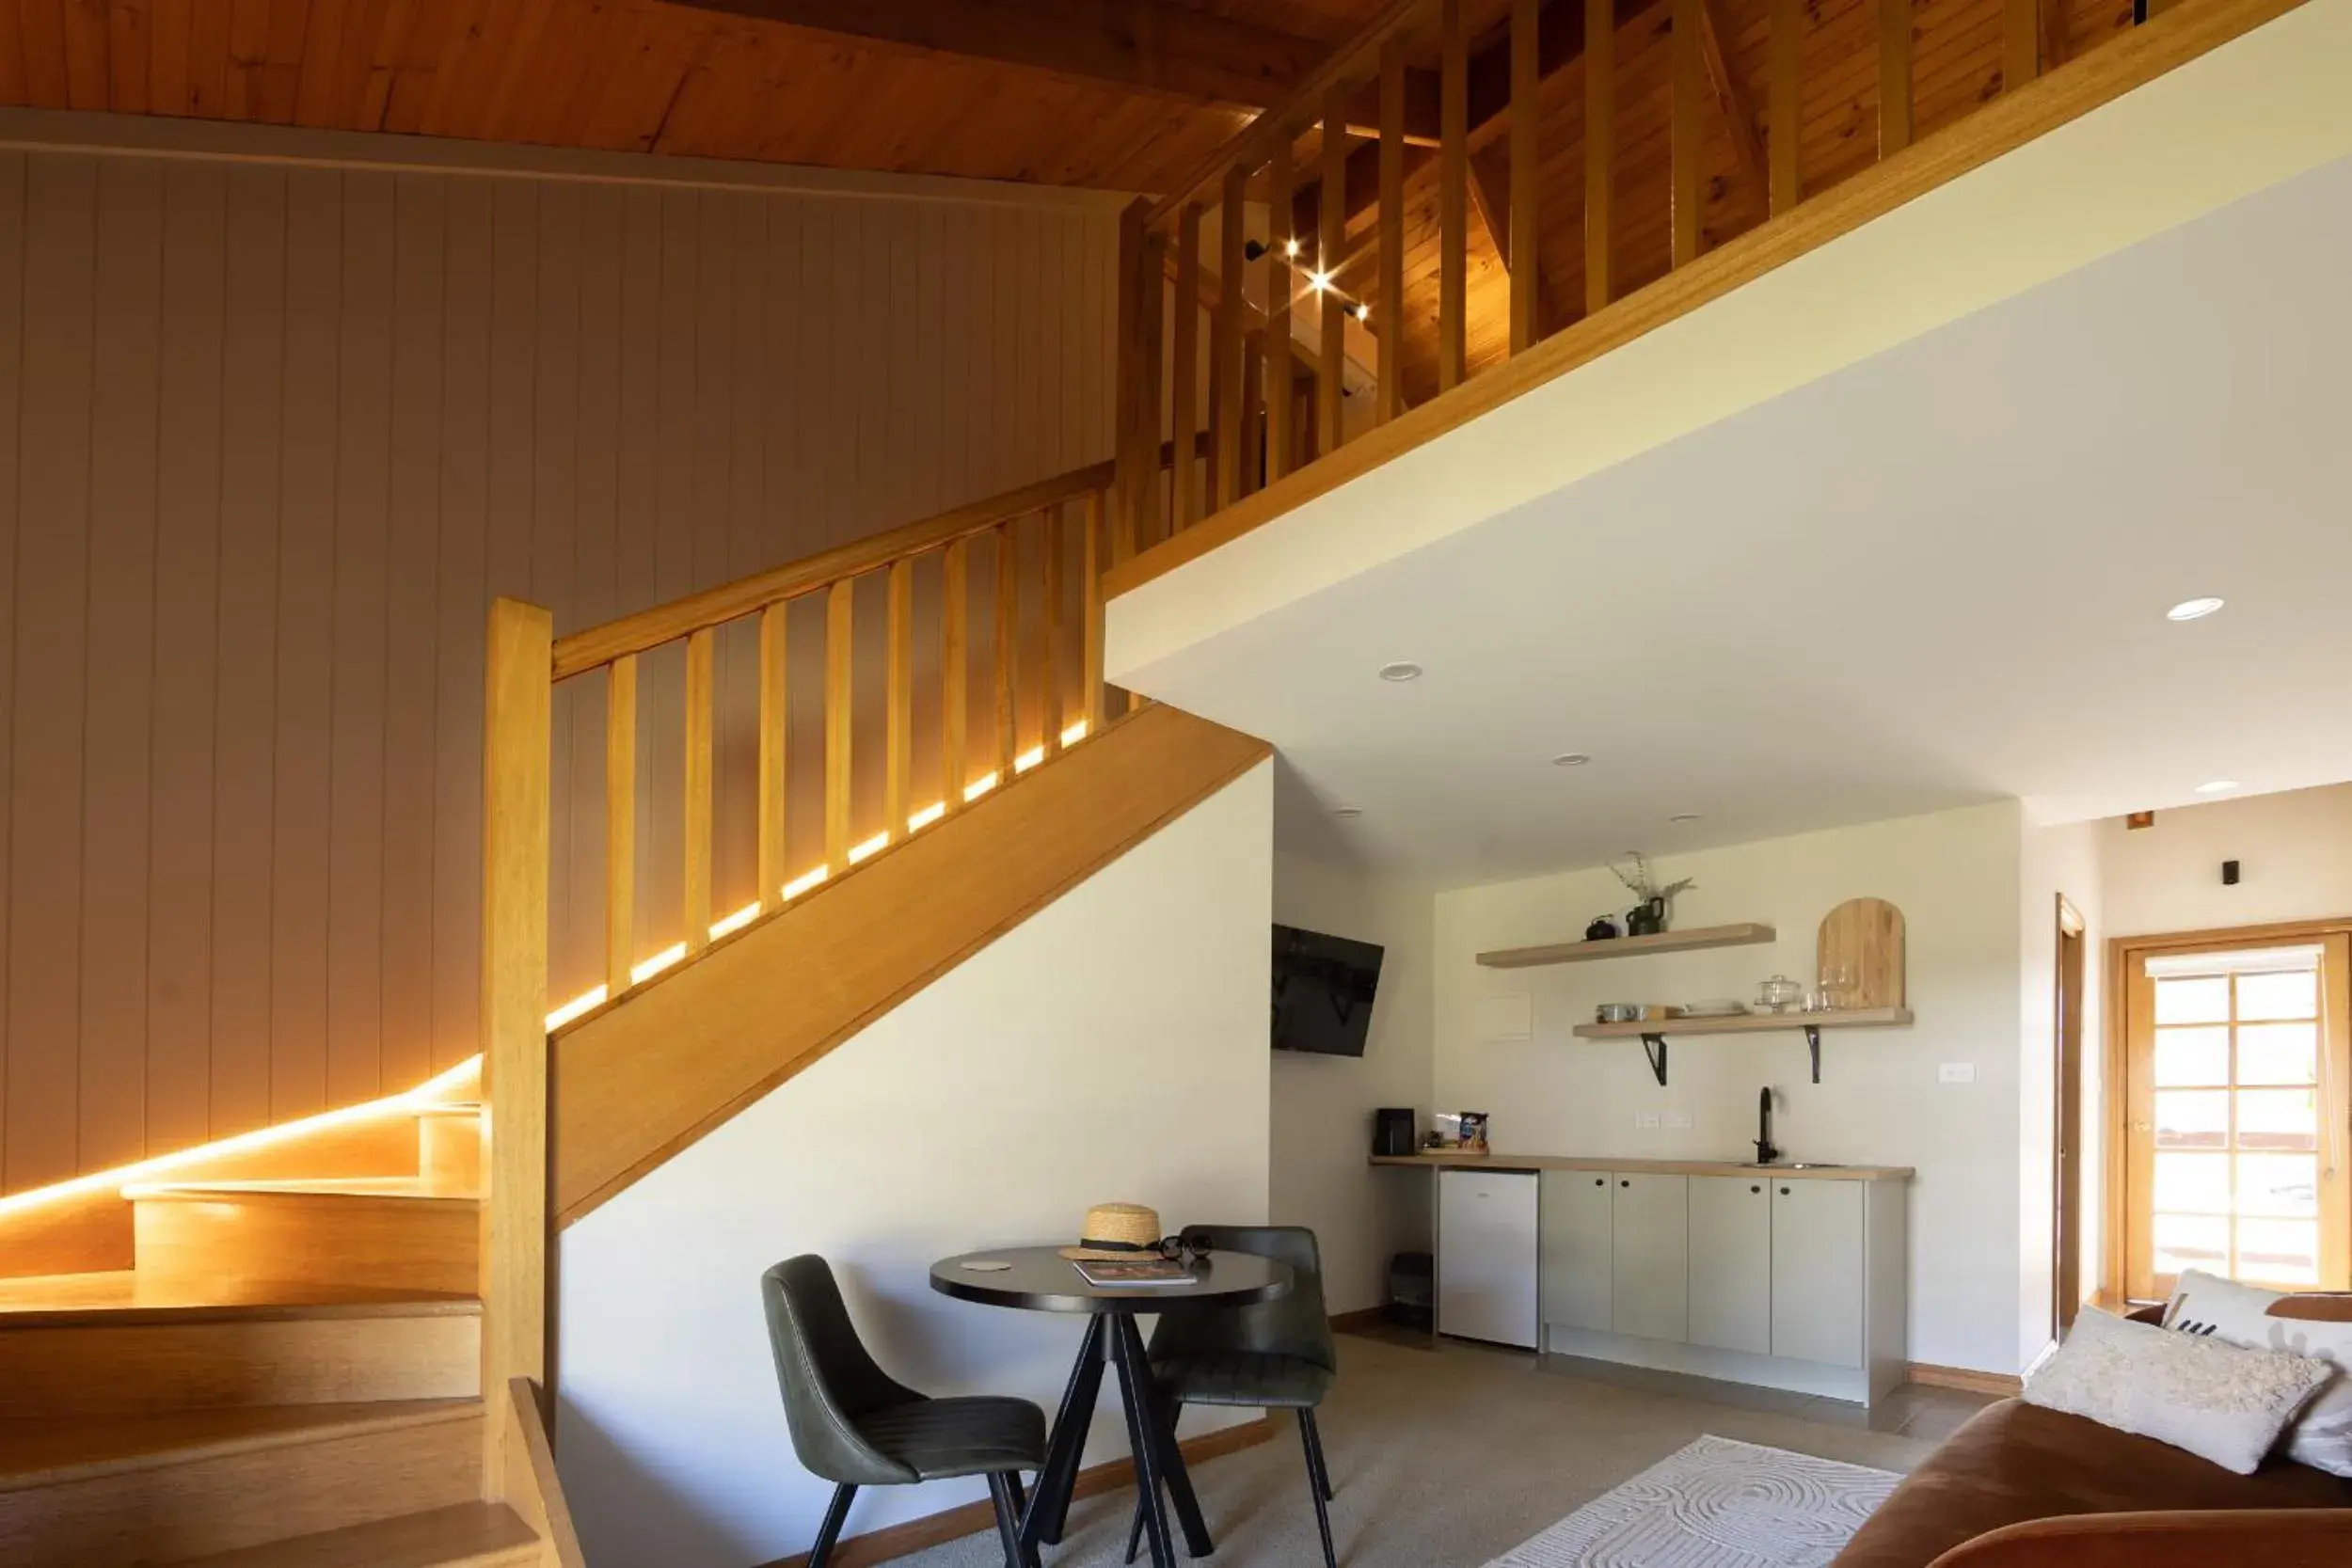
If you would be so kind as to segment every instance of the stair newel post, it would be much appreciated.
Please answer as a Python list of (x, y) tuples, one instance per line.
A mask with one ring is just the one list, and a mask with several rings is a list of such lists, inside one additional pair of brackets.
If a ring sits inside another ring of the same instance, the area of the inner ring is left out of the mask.
[(482, 1176), (481, 1263), (483, 1386), (493, 1415), (485, 1424), (484, 1497), (504, 1500), (516, 1431), (497, 1396), (516, 1376), (548, 1384), (548, 1052), (547, 1027), (552, 621), (548, 610), (501, 597), (490, 607), (485, 660), (482, 1020), (485, 1148)]

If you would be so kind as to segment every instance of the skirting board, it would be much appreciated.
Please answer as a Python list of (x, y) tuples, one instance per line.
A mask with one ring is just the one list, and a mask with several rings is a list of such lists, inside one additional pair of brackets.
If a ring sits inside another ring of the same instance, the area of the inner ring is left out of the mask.
[(1382, 1306), (1331, 1314), (1329, 1322), (1333, 1331), (1339, 1333), (1355, 1333), (1365, 1329), (1378, 1326), (1388, 1322), (1388, 1309)]
[(2020, 1376), (1929, 1364), (1912, 1363), (1907, 1366), (1908, 1381), (1915, 1384), (2005, 1397), (2014, 1397), (2022, 1393), (2023, 1382)]
[[(994, 1528), (994, 1514), (989, 1502), (974, 1502), (838, 1542), (831, 1560), (831, 1568), (859, 1568), (901, 1558), (936, 1544)], [(1268, 1414), (1253, 1420), (1183, 1440), (1180, 1447), (1188, 1466), (1271, 1440), (1276, 1431), (1276, 1418)], [(1073, 1498), (1089, 1497), (1134, 1485), (1133, 1459), (1120, 1458), (1086, 1468), (1076, 1477)], [(762, 1568), (805, 1568), (807, 1554), (803, 1552), (765, 1564)]]

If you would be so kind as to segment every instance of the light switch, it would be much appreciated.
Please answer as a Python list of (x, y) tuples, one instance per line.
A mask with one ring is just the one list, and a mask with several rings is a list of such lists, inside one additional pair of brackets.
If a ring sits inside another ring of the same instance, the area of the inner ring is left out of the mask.
[(1651, 1130), (1658, 1129), (1661, 1125), (1661, 1114), (1654, 1111), (1645, 1111), (1635, 1114), (1635, 1124), (1637, 1129)]
[(1692, 1117), (1689, 1113), (1668, 1112), (1664, 1118), (1664, 1126), (1669, 1129), (1691, 1129), (1694, 1123)]
[(1941, 1063), (1939, 1069), (1939, 1083), (1947, 1085), (1972, 1084), (1976, 1077), (1976, 1069), (1973, 1062)]

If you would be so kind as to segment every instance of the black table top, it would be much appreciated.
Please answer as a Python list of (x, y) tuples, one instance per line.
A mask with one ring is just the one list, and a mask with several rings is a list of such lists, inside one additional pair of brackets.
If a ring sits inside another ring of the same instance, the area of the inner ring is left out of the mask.
[[(1192, 1267), (1192, 1283), (1111, 1288), (1092, 1286), (1054, 1245), (992, 1249), (942, 1259), (930, 1268), (932, 1289), (956, 1299), (1021, 1309), (1079, 1314), (1158, 1312), (1173, 1308), (1254, 1305), (1278, 1299), (1291, 1291), (1295, 1275), (1286, 1264), (1249, 1254), (1218, 1250)], [(982, 1261), (1007, 1264), (1004, 1269), (974, 1270), (963, 1265)]]

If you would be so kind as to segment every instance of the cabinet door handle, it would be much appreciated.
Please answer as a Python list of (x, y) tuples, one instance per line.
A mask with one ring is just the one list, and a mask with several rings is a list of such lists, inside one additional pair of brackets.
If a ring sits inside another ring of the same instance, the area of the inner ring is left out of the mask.
[(1785, 1186), (1780, 1189), (1780, 1196), (1790, 1196), (1791, 1190)]
[(1629, 1188), (1630, 1184), (1629, 1180), (1621, 1180), (1621, 1188)]
[(1597, 1178), (1594, 1184), (1597, 1187), (1605, 1186), (1605, 1179)]
[(1763, 1190), (1760, 1185), (1752, 1185), (1751, 1190), (1751, 1194), (1760, 1194)]

